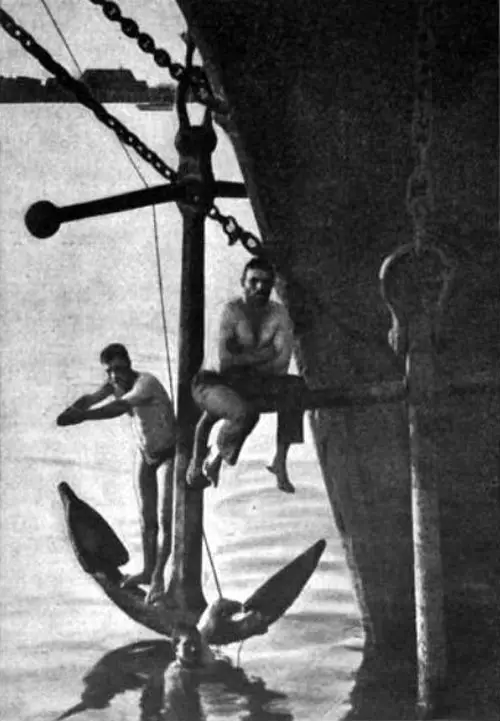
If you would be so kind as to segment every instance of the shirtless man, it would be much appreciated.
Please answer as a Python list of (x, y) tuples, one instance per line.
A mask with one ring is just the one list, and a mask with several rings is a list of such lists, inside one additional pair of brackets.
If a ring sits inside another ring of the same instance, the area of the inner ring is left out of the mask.
[[(246, 264), (241, 278), (242, 296), (230, 300), (223, 309), (219, 332), (219, 372), (200, 371), (193, 380), (193, 398), (204, 412), (196, 428), (194, 451), (187, 476), (187, 485), (200, 489), (210, 484), (217, 485), (223, 461), (235, 465), (244, 442), (258, 421), (259, 413), (255, 402), (256, 398), (285, 397), (294, 377), (286, 375), (292, 354), (293, 336), (292, 324), (285, 306), (269, 299), (275, 279), (274, 268), (263, 258), (254, 258)], [(286, 466), (287, 453), (291, 442), (302, 442), (302, 415), (288, 412), (278, 415), (278, 433), (276, 454), (268, 470), (277, 476), (278, 489), (291, 494), (295, 490), (288, 477)], [(216, 452), (205, 463), (206, 445), (211, 428), (218, 419), (225, 419), (218, 436)]]
[[(84, 421), (112, 419), (126, 414), (130, 415), (137, 440), (138, 449), (135, 476), (140, 502), (141, 525), (144, 563), (142, 571), (127, 578), (123, 585), (151, 584), (150, 594), (156, 595), (163, 590), (163, 569), (171, 548), (172, 521), (173, 463), (176, 439), (176, 422), (171, 399), (162, 384), (150, 373), (138, 372), (133, 369), (127, 349), (121, 344), (115, 343), (104, 348), (100, 355), (100, 360), (105, 369), (107, 380), (99, 389), (78, 399), (58, 417), (57, 422), (61, 426), (78, 424)], [(163, 499), (161, 505), (160, 519), (163, 538), (161, 553), (162, 558), (158, 558), (158, 480), (163, 487)], [(111, 396), (115, 398), (104, 405), (99, 405)]]

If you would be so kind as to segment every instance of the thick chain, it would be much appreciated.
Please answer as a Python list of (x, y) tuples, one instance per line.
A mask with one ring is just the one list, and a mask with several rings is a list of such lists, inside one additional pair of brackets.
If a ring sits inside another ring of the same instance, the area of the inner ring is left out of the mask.
[(24, 49), (31, 55), (36, 58), (41, 65), (56, 78), (61, 85), (72, 92), (80, 103), (92, 111), (99, 120), (114, 132), (122, 142), (131, 147), (147, 162), (155, 168), (168, 181), (176, 180), (177, 172), (171, 168), (153, 151), (146, 146), (135, 133), (131, 131), (119, 120), (105, 109), (103, 105), (96, 100), (86, 86), (81, 82), (77, 80), (42, 47), (36, 41), (27, 31), (16, 23), (13, 18), (0, 7), (0, 24), (9, 35), (19, 42)]
[(136, 40), (139, 47), (144, 53), (152, 55), (155, 62), (159, 67), (167, 69), (174, 80), (179, 81), (186, 72), (188, 72), (191, 88), (197, 100), (203, 104), (210, 104), (212, 93), (206, 75), (201, 67), (193, 67), (188, 70), (181, 64), (173, 62), (167, 50), (161, 48), (157, 48), (154, 39), (148, 34), (141, 31), (137, 23), (132, 18), (124, 17), (118, 4), (107, 0), (89, 0), (92, 4), (100, 6), (104, 14), (110, 21), (119, 23), (123, 34), (132, 39)]
[(432, 178), (429, 163), (429, 152), (432, 136), (432, 79), (431, 60), (434, 43), (434, 37), (431, 29), (432, 21), (433, 0), (419, 0), (415, 66), (415, 95), (412, 125), (412, 141), (416, 158), (416, 163), (413, 171), (408, 180), (406, 199), (407, 208), (412, 218), (415, 250), (419, 252), (426, 240), (427, 228), (427, 219), (433, 208)]
[[(14, 39), (49, 72), (54, 75), (60, 84), (72, 92), (80, 103), (92, 111), (99, 120), (114, 132), (121, 141), (132, 148), (161, 175), (170, 182), (177, 180), (177, 172), (168, 166), (160, 157), (140, 140), (138, 136), (131, 131), (119, 120), (107, 111), (104, 106), (95, 99), (85, 85), (71, 76), (69, 72), (61, 65), (23, 28), (16, 23), (10, 15), (0, 8), (0, 26)], [(233, 216), (222, 214), (214, 204), (207, 215), (212, 219), (219, 223), (227, 237), (230, 246), (240, 241), (247, 251), (255, 255), (264, 254), (262, 242), (254, 235), (241, 227)]]
[(254, 255), (263, 256), (265, 253), (262, 241), (253, 234), (241, 227), (233, 216), (229, 215), (223, 215), (215, 204), (214, 204), (208, 213), (208, 217), (220, 224), (229, 241), (229, 246), (235, 245), (239, 241), (247, 251)]

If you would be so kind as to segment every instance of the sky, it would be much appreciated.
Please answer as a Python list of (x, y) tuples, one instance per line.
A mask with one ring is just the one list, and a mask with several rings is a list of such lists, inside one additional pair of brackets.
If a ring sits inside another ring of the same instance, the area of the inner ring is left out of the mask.
[[(88, 0), (44, 0), (56, 20), (81, 68), (100, 67), (114, 68), (125, 67), (131, 69), (137, 79), (145, 80), (150, 84), (173, 82), (168, 71), (157, 66), (151, 56), (143, 53), (134, 41), (123, 35), (118, 23), (109, 21), (104, 15), (101, 7), (94, 5)], [(124, 17), (131, 17), (137, 22), (141, 31), (149, 33), (154, 39), (156, 46), (168, 50), (173, 61), (184, 63), (184, 44), (179, 34), (186, 29), (186, 23), (174, 0), (151, 0), (139, 3), (133, 0), (119, 0), (118, 4)], [(31, 34), (38, 43), (46, 48), (55, 59), (75, 75), (77, 71), (41, 0), (0, 0), (0, 7), (12, 16), (14, 20)], [(7, 76), (26, 75), (39, 78), (46, 78), (50, 75), (24, 50), (20, 44), (0, 28), (0, 75)]]

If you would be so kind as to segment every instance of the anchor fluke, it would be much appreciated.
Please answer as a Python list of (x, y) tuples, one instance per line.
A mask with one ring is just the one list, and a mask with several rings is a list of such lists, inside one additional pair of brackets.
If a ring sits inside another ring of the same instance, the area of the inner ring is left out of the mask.
[(25, 223), (30, 233), (36, 237), (42, 239), (50, 237), (57, 232), (61, 224), (59, 216), (59, 208), (49, 201), (39, 201), (32, 205), (25, 214)]
[(121, 575), (117, 568), (129, 562), (128, 551), (113, 530), (101, 515), (77, 496), (67, 483), (62, 482), (57, 486), (64, 506), (68, 529), (71, 542), (80, 563), (86, 572), (92, 574), (102, 570), (108, 574)]
[(62, 721), (72, 716), (87, 710), (90, 708), (83, 702), (79, 702), (79, 703), (69, 709), (61, 714), (61, 715), (57, 717), (56, 721)]
[(71, 545), (82, 568), (96, 581), (106, 594), (124, 613), (137, 622), (161, 634), (171, 637), (175, 628), (181, 625), (195, 625), (201, 613), (188, 610), (163, 602), (152, 604), (146, 603), (146, 592), (140, 586), (123, 587), (125, 577), (118, 568), (129, 561), (128, 551), (111, 527), (97, 511), (78, 497), (66, 482), (58, 484), (58, 490), (64, 506), (66, 523)]
[(321, 539), (272, 576), (253, 593), (243, 604), (223, 598), (219, 599), (208, 607), (198, 623), (198, 629), (207, 643), (217, 645), (223, 645), (241, 641), (252, 636), (265, 634), (269, 626), (280, 618), (296, 599), (313, 573), (326, 546), (326, 542)]
[(299, 595), (315, 569), (326, 546), (326, 541), (322, 538), (272, 576), (263, 584), (244, 602), (243, 607), (245, 611), (256, 611), (263, 615), (270, 624), (276, 621), (291, 605)]

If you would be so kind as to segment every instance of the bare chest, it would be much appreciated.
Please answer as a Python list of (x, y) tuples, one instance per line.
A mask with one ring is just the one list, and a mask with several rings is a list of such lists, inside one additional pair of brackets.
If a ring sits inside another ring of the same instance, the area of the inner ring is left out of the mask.
[(277, 325), (277, 320), (273, 312), (265, 312), (258, 314), (240, 314), (235, 322), (235, 335), (237, 340), (242, 347), (249, 348), (256, 348), (262, 346), (271, 341), (276, 331)]

